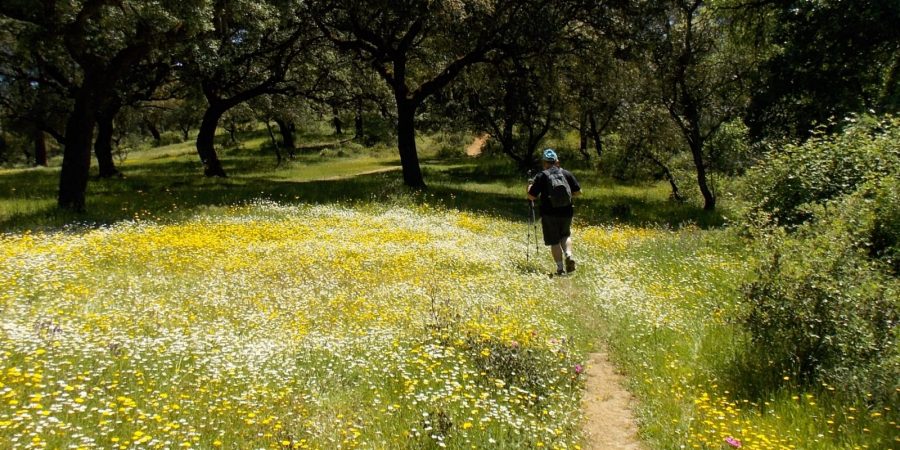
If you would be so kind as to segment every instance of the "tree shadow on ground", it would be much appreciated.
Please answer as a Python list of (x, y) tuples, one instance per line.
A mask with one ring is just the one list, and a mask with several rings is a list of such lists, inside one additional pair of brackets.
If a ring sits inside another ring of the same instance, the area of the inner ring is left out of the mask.
[[(38, 208), (23, 208), (21, 212), (0, 212), (0, 230), (16, 230), (40, 228), (58, 228), (74, 223), (105, 225), (138, 217), (182, 216), (196, 208), (241, 204), (258, 198), (289, 204), (299, 203), (330, 204), (421, 202), (438, 203), (448, 208), (493, 215), (515, 221), (526, 221), (531, 219), (530, 207), (523, 196), (527, 179), (514, 169), (492, 164), (460, 163), (444, 166), (437, 164), (423, 167), (428, 189), (415, 192), (402, 184), (402, 176), (397, 172), (374, 173), (326, 179), (335, 175), (324, 171), (318, 179), (308, 181), (284, 179), (268, 158), (231, 158), (223, 161), (232, 176), (228, 178), (206, 178), (201, 175), (199, 162), (181, 159), (162, 162), (158, 160), (122, 165), (125, 177), (108, 179), (93, 178), (88, 186), (86, 212), (78, 213), (57, 210), (55, 205), (58, 183), (58, 170), (49, 169), (18, 171), (0, 175), (0, 205), (21, 202), (36, 202), (46, 206)], [(688, 222), (706, 227), (722, 224), (722, 216), (695, 207), (663, 200), (655, 201), (644, 198), (608, 196), (593, 194), (577, 199), (577, 221), (590, 225), (625, 224), (639, 226), (657, 225), (675, 227)], [(601, 191), (589, 173), (579, 174), (586, 189)], [(386, 162), (380, 166), (387, 167), (394, 163)]]
[[(722, 226), (725, 220), (719, 211), (706, 211), (696, 205), (675, 202), (665, 197), (660, 198), (644, 195), (635, 195), (619, 192), (609, 180), (602, 179), (591, 171), (577, 171), (576, 175), (586, 195), (575, 199), (577, 221), (590, 225), (608, 225), (613, 224), (637, 226), (661, 226), (676, 228), (690, 223), (703, 228)], [(492, 166), (469, 164), (455, 166), (440, 170), (425, 170), (429, 184), (429, 192), (442, 201), (446, 206), (496, 215), (512, 220), (530, 220), (530, 209), (524, 193), (529, 179), (513, 168), (502, 169), (494, 171)], [(647, 186), (636, 186), (632, 190), (636, 192), (651, 189)]]

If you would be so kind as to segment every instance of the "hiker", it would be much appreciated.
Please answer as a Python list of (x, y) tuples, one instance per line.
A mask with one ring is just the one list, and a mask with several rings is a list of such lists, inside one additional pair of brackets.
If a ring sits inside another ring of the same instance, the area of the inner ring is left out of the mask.
[(560, 167), (558, 156), (553, 149), (548, 148), (543, 151), (542, 158), (543, 171), (537, 174), (527, 188), (527, 197), (531, 202), (540, 198), (540, 213), (544, 244), (550, 246), (552, 255), (557, 267), (556, 275), (564, 275), (575, 271), (576, 264), (572, 253), (571, 224), (574, 213), (572, 199), (582, 194), (580, 186), (572, 173)]

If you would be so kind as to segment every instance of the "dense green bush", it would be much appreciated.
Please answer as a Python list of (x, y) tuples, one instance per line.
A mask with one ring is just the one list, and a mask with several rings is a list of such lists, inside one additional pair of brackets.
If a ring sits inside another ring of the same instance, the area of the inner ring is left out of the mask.
[(808, 220), (811, 216), (808, 205), (824, 202), (853, 192), (865, 182), (884, 178), (897, 172), (900, 165), (900, 118), (875, 118), (866, 116), (850, 122), (841, 133), (827, 135), (822, 129), (816, 132), (812, 138), (800, 145), (793, 144), (769, 155), (765, 162), (747, 173), (744, 193), (751, 206), (750, 213), (761, 213), (779, 225), (796, 226)]
[(748, 128), (739, 118), (722, 124), (706, 143), (707, 165), (711, 172), (727, 176), (736, 176), (742, 174), (750, 165), (753, 159)]
[(891, 267), (895, 276), (900, 276), (900, 181), (896, 178), (887, 178), (880, 185), (876, 191), (873, 200), (874, 221), (871, 234), (871, 244), (870, 255), (882, 260)]
[[(747, 184), (756, 186), (753, 210), (759, 214), (749, 214), (748, 225), (762, 255), (755, 280), (744, 287), (744, 323), (750, 333), (755, 350), (779, 367), (806, 382), (824, 382), (843, 387), (845, 392), (871, 394), (871, 399), (889, 403), (897, 401), (900, 366), (900, 332), (896, 326), (900, 316), (900, 282), (897, 259), (900, 228), (900, 168), (898, 153), (900, 125), (896, 119), (862, 121), (836, 136), (820, 136), (779, 156), (748, 173)], [(768, 188), (770, 195), (761, 195)]]
[(392, 119), (386, 118), (382, 115), (374, 114), (363, 114), (363, 135), (356, 137), (358, 141), (367, 147), (371, 147), (380, 144), (395, 145), (396, 135), (395, 125)]
[(745, 286), (746, 325), (758, 350), (782, 369), (807, 382), (824, 381), (835, 385), (848, 387), (848, 391), (869, 393), (883, 401), (896, 394), (896, 377), (900, 370), (900, 356), (897, 323), (900, 318), (900, 280), (891, 274), (882, 260), (870, 258), (871, 237), (877, 223), (874, 202), (862, 195), (853, 195), (831, 205), (815, 209), (816, 219), (789, 233), (782, 229), (770, 230), (758, 241), (768, 254), (759, 266), (757, 279)]

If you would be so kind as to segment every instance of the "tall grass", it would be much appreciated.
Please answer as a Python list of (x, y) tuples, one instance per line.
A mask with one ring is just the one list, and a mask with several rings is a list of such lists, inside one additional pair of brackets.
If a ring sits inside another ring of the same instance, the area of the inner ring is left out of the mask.
[(896, 444), (898, 414), (890, 407), (872, 407), (867, 398), (842, 395), (838, 386), (805, 386), (793, 382), (786, 373), (778, 384), (755, 378), (766, 371), (754, 366), (774, 363), (754, 358), (748, 335), (737, 323), (741, 285), (751, 278), (755, 257), (741, 239), (728, 230), (703, 231), (690, 227), (677, 231), (658, 229), (611, 229), (599, 234), (601, 243), (617, 236), (632, 236), (624, 246), (587, 247), (606, 273), (599, 279), (590, 281), (591, 296), (602, 313), (602, 327), (617, 364), (624, 370), (639, 401), (638, 411), (642, 435), (651, 448), (728, 448), (739, 442), (743, 448), (794, 448), (811, 449), (890, 448)]

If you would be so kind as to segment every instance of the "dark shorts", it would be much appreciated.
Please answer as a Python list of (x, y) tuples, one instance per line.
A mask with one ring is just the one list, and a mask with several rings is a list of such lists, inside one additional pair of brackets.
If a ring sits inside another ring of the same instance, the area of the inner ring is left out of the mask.
[(557, 245), (565, 238), (571, 236), (571, 229), (572, 217), (558, 217), (542, 215), (541, 220), (544, 241), (545, 245)]

